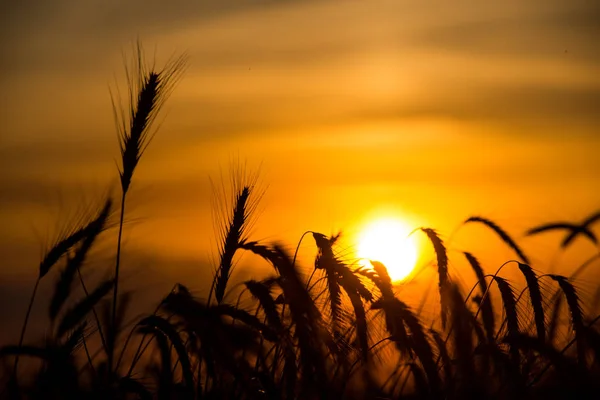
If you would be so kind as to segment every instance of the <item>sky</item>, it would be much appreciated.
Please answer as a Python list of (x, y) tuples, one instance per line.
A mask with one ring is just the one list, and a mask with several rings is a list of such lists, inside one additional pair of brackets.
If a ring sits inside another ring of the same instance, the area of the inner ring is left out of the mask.
[[(456, 1), (259, 1), (59, 0), (34, 2), (3, 2), (0, 6), (0, 213), (1, 297), (15, 306), (0, 311), (0, 318), (21, 318), (44, 246), (85, 204), (101, 197), (108, 185), (117, 183), (118, 142), (113, 120), (109, 88), (126, 88), (123, 65), (138, 38), (158, 65), (185, 51), (189, 57), (187, 69), (160, 116), (161, 126), (137, 169), (128, 206), (124, 256), (125, 286), (139, 289), (140, 298), (155, 299), (180, 279), (201, 292), (210, 278), (215, 246), (211, 209), (212, 187), (234, 162), (245, 163), (250, 172), (259, 171), (264, 197), (253, 225), (252, 239), (283, 241), (292, 249), (306, 229), (330, 234), (342, 229), (351, 248), (353, 238), (373, 217), (395, 215), (411, 227), (435, 227), (445, 239), (470, 215), (481, 215), (496, 221), (534, 254), (535, 268), (565, 272), (598, 250), (582, 240), (567, 254), (557, 253), (560, 235), (526, 238), (523, 232), (535, 225), (556, 220), (579, 221), (600, 208), (600, 46), (600, 5), (592, 1)], [(480, 227), (464, 227), (452, 237), (454, 250), (475, 249), (491, 270), (514, 255)], [(98, 251), (98, 271), (113, 263), (111, 235)], [(255, 259), (243, 260), (236, 272), (239, 279), (255, 276)], [(301, 245), (309, 257), (314, 250), (311, 243)], [(421, 259), (432, 256), (423, 244)], [(463, 261), (455, 261), (458, 276)], [(45, 313), (42, 304), (34, 312)]]

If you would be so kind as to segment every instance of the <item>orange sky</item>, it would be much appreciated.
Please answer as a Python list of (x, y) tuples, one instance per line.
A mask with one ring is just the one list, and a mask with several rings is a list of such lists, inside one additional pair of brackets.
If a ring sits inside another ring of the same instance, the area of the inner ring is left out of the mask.
[[(294, 244), (306, 229), (330, 233), (342, 228), (350, 240), (370, 216), (386, 209), (403, 216), (412, 228), (423, 225), (439, 229), (446, 238), (461, 221), (474, 214), (491, 217), (534, 253), (541, 269), (595, 249), (586, 242), (557, 262), (558, 236), (523, 238), (524, 230), (536, 224), (557, 219), (577, 221), (600, 208), (600, 7), (585, 1), (450, 2), (369, 1), (60, 1), (1, 5), (0, 255), (5, 260), (0, 279), (14, 289), (29, 286), (36, 273), (41, 244), (55, 231), (59, 203), (66, 207), (101, 193), (109, 181), (116, 182), (117, 145), (108, 87), (122, 77), (122, 53), (131, 54), (131, 45), (139, 35), (150, 55), (155, 46), (158, 62), (186, 50), (190, 56), (187, 72), (166, 106), (164, 122), (134, 176), (130, 218), (141, 218), (126, 229), (129, 277), (143, 275), (150, 289), (181, 279), (201, 288), (208, 272), (198, 272), (212, 249), (209, 177), (217, 178), (233, 159), (247, 160), (250, 170), (261, 165), (261, 182), (268, 187), (254, 231), (255, 237)], [(485, 259), (492, 265), (514, 256), (502, 247), (496, 247), (493, 235), (477, 227), (467, 227), (456, 239), (456, 249), (495, 250)]]

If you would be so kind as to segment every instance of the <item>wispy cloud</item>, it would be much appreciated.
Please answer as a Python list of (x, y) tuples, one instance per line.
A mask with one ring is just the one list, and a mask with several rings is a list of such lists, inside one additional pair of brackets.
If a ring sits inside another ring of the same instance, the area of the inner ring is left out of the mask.
[[(156, 194), (146, 196), (155, 211), (166, 210), (185, 226), (175, 234), (172, 221), (158, 220), (139, 237), (142, 242), (186, 243), (185, 249), (204, 248), (209, 236), (209, 204), (198, 200), (211, 194), (208, 182), (234, 153), (258, 166), (262, 161), (271, 193), (273, 215), (265, 214), (262, 234), (295, 234), (320, 223), (329, 226), (375, 206), (377, 201), (400, 203), (418, 213), (427, 207), (437, 227), (452, 223), (450, 215), (471, 212), (476, 200), (486, 198), (483, 206), (496, 209), (510, 208), (509, 196), (519, 191), (523, 213), (540, 214), (539, 203), (526, 198), (554, 198), (550, 207), (575, 213), (582, 207), (600, 202), (596, 189), (600, 164), (594, 151), (600, 126), (600, 52), (598, 44), (600, 5), (584, 1), (483, 2), (335, 1), (159, 1), (39, 0), (26, 2), (3, 2), (0, 11), (5, 22), (0, 28), (0, 117), (0, 201), (3, 219), (0, 238), (21, 238), (24, 232), (18, 220), (29, 222), (33, 207), (37, 213), (57, 186), (69, 194), (96, 184), (101, 187), (116, 177), (117, 138), (113, 127), (108, 86), (122, 77), (123, 54), (139, 36), (152, 56), (156, 44), (158, 64), (175, 52), (187, 51), (190, 55), (189, 70), (168, 103), (164, 124), (140, 166), (139, 189), (156, 188)], [(28, 253), (22, 247), (2, 246), (3, 256)], [(315, 207), (309, 215), (297, 215), (301, 207)], [(444, 210), (434, 207), (440, 198), (447, 199)]]

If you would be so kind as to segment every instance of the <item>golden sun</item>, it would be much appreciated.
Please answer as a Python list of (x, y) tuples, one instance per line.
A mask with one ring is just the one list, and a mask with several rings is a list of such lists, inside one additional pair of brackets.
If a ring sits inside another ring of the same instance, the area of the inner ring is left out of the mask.
[(365, 259), (362, 265), (370, 266), (369, 260), (378, 261), (382, 263), (386, 266), (392, 281), (398, 281), (407, 277), (412, 271), (417, 260), (417, 247), (412, 237), (407, 237), (411, 230), (405, 224), (398, 220), (391, 218), (386, 218), (374, 221), (368, 224), (362, 231), (358, 239), (358, 257)]

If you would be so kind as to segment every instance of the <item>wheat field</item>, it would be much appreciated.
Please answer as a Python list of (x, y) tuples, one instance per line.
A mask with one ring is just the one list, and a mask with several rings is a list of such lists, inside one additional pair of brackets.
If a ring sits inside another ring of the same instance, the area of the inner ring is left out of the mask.
[[(414, 234), (423, 234), (436, 255), (430, 266), (436, 270), (437, 317), (425, 318), (403, 298), (402, 288), (391, 279), (385, 266), (373, 259), (367, 267), (347, 258), (338, 243), (340, 236), (309, 231), (298, 240), (313, 242), (314, 265), (301, 265), (285, 244), (256, 241), (248, 229), (262, 194), (255, 177), (238, 172), (232, 179), (230, 201), (219, 204), (218, 255), (209, 292), (196, 293), (182, 281), (157, 301), (156, 308), (130, 322), (125, 317), (132, 293), (119, 290), (120, 257), (128, 191), (135, 179), (135, 170), (154, 134), (153, 121), (185, 70), (186, 57), (173, 58), (162, 70), (146, 66), (142, 48), (128, 70), (130, 84), (127, 108), (113, 101), (120, 141), (119, 191), (100, 200), (98, 208), (59, 235), (42, 258), (18, 343), (0, 348), (2, 398), (38, 399), (333, 399), (594, 398), (600, 391), (600, 330), (595, 305), (585, 307), (574, 279), (600, 257), (598, 251), (568, 277), (538, 270), (511, 235), (492, 220), (479, 216), (468, 217), (463, 224), (482, 224), (514, 253), (514, 259), (503, 260), (496, 265), (482, 265), (472, 252), (452, 253), (436, 229), (421, 226)], [(118, 231), (111, 276), (99, 282), (87, 282), (81, 270), (87, 268), (99, 239)], [(528, 236), (555, 230), (564, 230), (563, 250), (576, 239), (598, 243), (594, 230), (600, 219), (598, 212), (581, 223), (550, 223), (529, 229)], [(263, 279), (231, 284), (236, 258), (246, 252), (254, 263), (268, 265), (271, 272)], [(49, 324), (44, 339), (31, 344), (24, 341), (33, 302), (47, 303)], [(469, 287), (455, 282), (449, 260), (451, 255), (465, 259), (477, 278)], [(53, 287), (50, 299), (37, 298), (39, 285)], [(521, 273), (525, 286), (509, 278), (508, 271)], [(51, 270), (57, 277), (53, 283), (47, 280)]]

